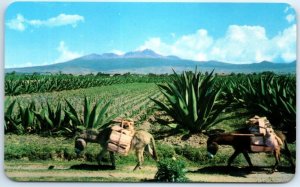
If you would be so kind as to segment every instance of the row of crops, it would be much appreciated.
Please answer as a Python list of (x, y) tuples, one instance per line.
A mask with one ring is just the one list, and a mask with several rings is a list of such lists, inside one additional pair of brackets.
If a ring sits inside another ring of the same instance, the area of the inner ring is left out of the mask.
[[(146, 76), (142, 77), (132, 76), (106, 77), (106, 78), (119, 80), (119, 82), (105, 86), (83, 89), (72, 90), (58, 92), (40, 93), (6, 97), (5, 118), (5, 132), (20, 133), (57, 134), (73, 135), (78, 127), (84, 128), (107, 125), (110, 119), (120, 116), (134, 118), (138, 121), (146, 121), (158, 108), (173, 118), (176, 129), (185, 129), (192, 133), (201, 132), (210, 128), (225, 119), (220, 118), (220, 114), (226, 111), (237, 111), (241, 109), (246, 110), (245, 115), (254, 115), (267, 116), (274, 127), (292, 133), (289, 137), (295, 139), (296, 115), (296, 75), (246, 75), (216, 76), (212, 73), (206, 75), (196, 72), (185, 72), (179, 75), (167, 76)], [(96, 80), (97, 76), (83, 76), (76, 81), (92, 78)], [(18, 81), (24, 81), (24, 78), (13, 78), (5, 80)], [(135, 82), (147, 82), (145, 83), (132, 83), (128, 80)], [(48, 76), (49, 82), (53, 79)], [(69, 77), (74, 78), (70, 75), (63, 75)], [(41, 80), (40, 76), (35, 80)], [(31, 86), (35, 87), (35, 84), (29, 84)], [(68, 84), (64, 82), (59, 84)]]
[(86, 88), (104, 86), (117, 84), (132, 83), (154, 83), (165, 82), (169, 80), (171, 76), (140, 75), (130, 74), (118, 75), (112, 76), (104, 74), (96, 75), (91, 74), (89, 75), (80, 75), (76, 76), (71, 74), (61, 74), (49, 75), (29, 74), (31, 75), (10, 73), (5, 75), (5, 95), (16, 95), (36, 93), (52, 92), (55, 91), (70, 90)]
[(136, 121), (144, 121), (154, 112), (153, 107), (154, 103), (150, 101), (150, 97), (154, 99), (159, 99), (163, 97), (158, 91), (155, 84), (143, 83), (135, 83), (131, 84), (126, 84), (84, 89), (50, 93), (40, 93), (29, 95), (12, 96), (6, 97), (5, 108), (5, 133), (25, 134), (29, 133), (47, 135), (53, 135), (74, 136), (79, 129), (94, 128), (102, 128), (109, 124), (111, 120), (117, 117), (121, 117), (132, 118)]

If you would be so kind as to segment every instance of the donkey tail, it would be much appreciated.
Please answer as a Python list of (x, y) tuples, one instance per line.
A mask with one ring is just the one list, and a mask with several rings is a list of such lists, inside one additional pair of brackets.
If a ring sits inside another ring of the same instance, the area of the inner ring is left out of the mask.
[(156, 161), (158, 161), (158, 157), (156, 149), (155, 141), (152, 135), (151, 140), (151, 146), (153, 147), (153, 151), (152, 158)]

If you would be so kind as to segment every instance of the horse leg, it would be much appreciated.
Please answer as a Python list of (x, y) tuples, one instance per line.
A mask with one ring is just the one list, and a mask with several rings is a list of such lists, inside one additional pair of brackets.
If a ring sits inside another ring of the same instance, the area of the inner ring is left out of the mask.
[(228, 159), (228, 162), (227, 167), (230, 167), (233, 161), (241, 152), (236, 150), (235, 151), (232, 156)]
[(275, 164), (272, 169), (269, 173), (270, 174), (274, 173), (276, 170), (278, 166), (280, 158), (280, 150), (276, 149), (275, 149), (273, 153), (275, 158)]
[(248, 163), (251, 169), (253, 166), (253, 165), (251, 161), (251, 159), (248, 153), (244, 151), (243, 154)]
[(116, 165), (115, 167), (115, 161), (114, 152), (110, 151), (109, 154), (110, 154), (110, 158), (112, 165), (112, 166), (115, 170)]

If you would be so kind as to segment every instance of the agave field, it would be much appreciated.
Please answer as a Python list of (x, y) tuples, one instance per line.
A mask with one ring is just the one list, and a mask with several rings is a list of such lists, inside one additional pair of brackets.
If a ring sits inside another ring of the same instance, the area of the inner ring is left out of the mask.
[(97, 128), (95, 127), (107, 124), (114, 118), (121, 117), (132, 118), (137, 121), (144, 121), (154, 112), (153, 107), (154, 103), (149, 98), (158, 99), (163, 97), (158, 91), (154, 83), (133, 83), (131, 84), (125, 84), (90, 88), (48, 93), (44, 93), (28, 94), (16, 96), (6, 96), (6, 110), (5, 114), (6, 124), (5, 128), (6, 132), (11, 132), (19, 134), (28, 133), (56, 134), (73, 135), (78, 127), (82, 126)]
[(5, 81), (5, 132), (28, 133), (64, 134), (68, 132), (72, 135), (79, 126), (94, 128), (108, 124), (111, 119), (118, 117), (133, 118), (138, 123), (145, 121), (158, 110), (163, 111), (172, 118), (174, 123), (180, 128), (186, 129), (193, 133), (208, 129), (221, 122), (227, 118), (220, 118), (220, 114), (226, 111), (245, 110), (245, 115), (256, 115), (267, 116), (275, 128), (295, 133), (296, 115), (296, 79), (294, 75), (280, 75), (268, 74), (216, 76), (212, 73), (204, 75), (197, 72), (185, 72), (180, 75), (176, 74), (172, 75), (125, 75), (113, 76), (93, 75), (77, 76), (61, 74), (57, 75), (23, 75), (7, 74)]
[[(154, 134), (157, 140), (166, 130), (173, 132), (168, 135), (183, 134), (190, 136), (198, 135), (213, 129), (219, 129), (232, 130), (242, 125), (245, 120), (254, 115), (265, 116), (269, 119), (275, 129), (284, 130), (288, 135), (288, 143), (294, 143), (296, 138), (296, 75), (279, 75), (267, 73), (246, 75), (242, 74), (232, 75), (218, 75), (213, 72), (203, 74), (197, 71), (184, 72), (180, 74), (175, 72), (171, 75), (133, 75), (129, 74), (113, 76), (103, 74), (93, 75), (78, 75), (80, 76), (62, 74), (52, 75), (26, 75), (10, 73), (5, 76), (5, 132), (6, 136), (5, 147), (5, 152), (16, 153), (15, 149), (11, 142), (15, 142), (16, 137), (34, 137), (39, 136), (49, 138), (66, 138), (70, 143), (78, 131), (91, 128), (99, 129), (109, 126), (114, 118), (130, 118), (134, 120), (137, 128), (141, 128), (147, 122), (148, 130)], [(200, 161), (207, 162), (200, 150), (205, 150), (204, 145), (200, 146), (194, 155), (188, 153), (194, 149), (182, 148), (178, 149), (169, 144), (167, 149), (162, 145), (158, 146), (164, 158), (167, 154), (171, 157), (177, 154), (192, 162)], [(226, 159), (220, 158), (220, 163), (225, 163)], [(169, 153), (173, 149), (178, 151)], [(4, 158), (10, 160), (9, 156)], [(69, 145), (70, 150), (73, 145)]]
[(167, 76), (157, 76), (153, 74), (152, 76), (134, 75), (127, 74), (110, 76), (109, 74), (98, 73), (96, 76), (92, 75), (78, 75), (78, 76), (70, 74), (44, 75), (35, 74), (25, 75), (18, 75), (14, 73), (10, 73), (5, 76), (5, 95), (15, 95), (36, 93), (57, 91), (77, 89), (84, 88), (105, 86), (108, 85), (139, 82), (144, 83), (154, 83), (167, 81), (170, 78)]

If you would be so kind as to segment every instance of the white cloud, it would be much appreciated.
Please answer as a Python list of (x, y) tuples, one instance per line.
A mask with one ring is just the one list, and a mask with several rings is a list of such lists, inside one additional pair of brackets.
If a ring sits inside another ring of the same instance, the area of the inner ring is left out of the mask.
[(227, 61), (233, 63), (239, 63), (244, 62), (242, 63), (258, 62), (264, 60), (271, 60), (272, 58), (267, 51), (268, 49), (268, 39), (266, 35), (266, 32), (264, 28), (260, 26), (246, 26), (230, 25), (224, 37), (218, 39), (214, 41), (213, 49), (207, 52), (209, 55), (211, 60)]
[(287, 13), (291, 8), (292, 7), (288, 6), (284, 9), (284, 13)]
[(287, 6), (284, 10), (285, 18), (287, 21), (287, 22), (291, 24), (292, 23), (295, 21), (296, 17), (294, 9), (290, 6)]
[(12, 29), (20, 31), (24, 31), (26, 27), (25, 28), (25, 24), (24, 24), (26, 20), (25, 19), (21, 14), (17, 14), (16, 18), (11, 20), (6, 23), (9, 28)]
[(297, 33), (296, 28), (296, 24), (293, 25), (286, 29), (271, 40), (272, 44), (272, 47), (275, 53), (276, 57), (282, 59), (287, 62), (291, 61), (296, 60), (296, 39)]
[(157, 37), (151, 38), (145, 42), (142, 46), (141, 46), (136, 50), (141, 50), (149, 48), (149, 49), (153, 49), (155, 51), (160, 54), (167, 55), (176, 55), (182, 58), (197, 60), (207, 60), (206, 54), (204, 53), (203, 52), (210, 48), (213, 42), (213, 37), (209, 36), (207, 31), (203, 29), (199, 29), (196, 33), (189, 35), (185, 35), (181, 37), (172, 44), (167, 44), (161, 41), (161, 39)]
[(144, 42), (144, 44), (137, 48), (141, 50), (148, 48), (153, 50), (162, 55), (175, 55), (182, 58), (200, 61), (213, 60), (221, 61), (240, 64), (241, 63), (245, 63), (260, 62), (265, 60), (270, 61), (279, 61), (290, 62), (296, 59), (296, 26), (295, 24), (281, 32), (272, 38), (267, 37), (265, 28), (261, 26), (250, 26), (230, 25), (223, 37), (217, 38), (210, 36), (207, 30), (201, 29), (191, 34), (179, 37), (175, 42), (168, 44), (164, 42), (158, 37), (151, 38)]
[(113, 53), (114, 53), (118, 55), (122, 55), (126, 53), (125, 52), (120, 50), (115, 49), (110, 52)]
[(286, 19), (288, 22), (289, 23), (293, 22), (294, 20), (295, 22), (295, 15), (293, 14), (288, 14), (286, 17)]
[(57, 48), (58, 53), (59, 51), (59, 56), (56, 60), (55, 59), (53, 63), (56, 63), (65, 62), (79, 57), (82, 56), (82, 53), (74, 52), (70, 51), (66, 45), (64, 41), (60, 41), (59, 46)]
[(58, 16), (54, 17), (44, 20), (33, 19), (33, 20), (28, 19), (24, 18), (24, 16), (20, 14), (19, 13), (16, 17), (16, 18), (10, 20), (6, 23), (9, 28), (12, 29), (20, 31), (24, 31), (28, 26), (37, 27), (56, 27), (70, 25), (73, 27), (76, 27), (79, 21), (80, 22), (84, 22), (84, 17), (79, 15), (75, 15), (59, 14)]

